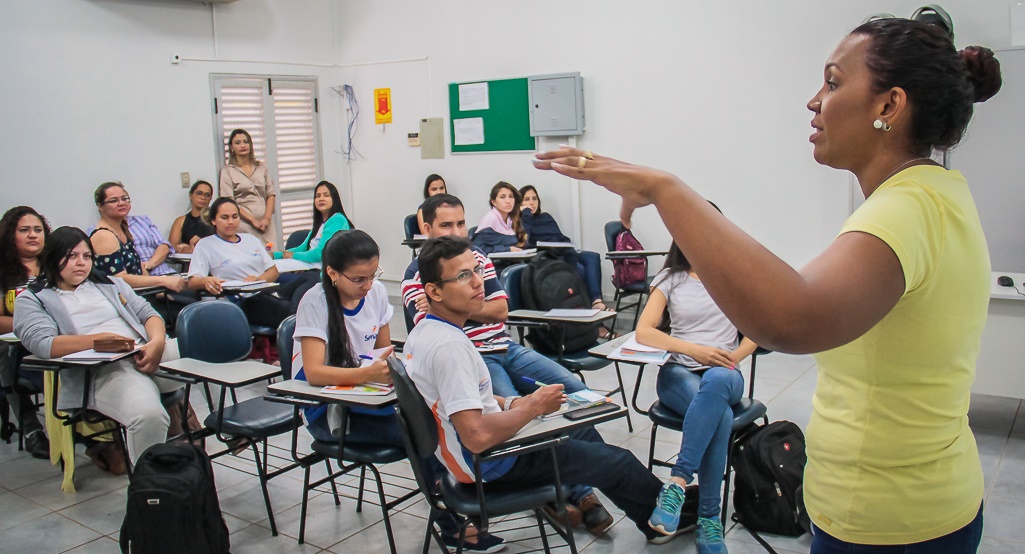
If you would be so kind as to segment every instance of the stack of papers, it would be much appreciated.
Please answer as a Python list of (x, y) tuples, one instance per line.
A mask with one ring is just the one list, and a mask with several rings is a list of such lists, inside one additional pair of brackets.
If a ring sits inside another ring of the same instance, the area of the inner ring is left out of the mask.
[(649, 363), (660, 365), (665, 363), (669, 359), (670, 355), (667, 351), (641, 344), (636, 341), (635, 336), (631, 335), (621, 346), (608, 355), (609, 359), (634, 362)]
[(552, 309), (544, 314), (545, 317), (554, 318), (579, 318), (584, 319), (596, 316), (596, 315), (602, 311), (599, 309), (586, 308), (582, 309)]
[(529, 249), (524, 249), (520, 251), (512, 252), (514, 251), (506, 252), (495, 252), (488, 255), (488, 257), (493, 259), (522, 258), (533, 256), (537, 253), (537, 248), (531, 248)]
[(559, 410), (541, 417), (542, 420), (550, 420), (564, 415), (570, 412), (594, 406), (608, 402), (612, 400), (593, 390), (586, 389), (578, 392), (568, 394), (566, 402), (562, 404)]
[(560, 242), (540, 241), (536, 243), (538, 248), (575, 248), (574, 244), (570, 242)]
[(365, 383), (357, 385), (349, 385), (327, 386), (322, 389), (322, 393), (333, 394), (363, 395), (374, 396), (381, 396), (386, 395), (393, 391), (394, 386), (390, 384), (380, 383)]
[(223, 289), (242, 289), (262, 285), (267, 282), (263, 280), (248, 281), (238, 280), (226, 280), (221, 284)]

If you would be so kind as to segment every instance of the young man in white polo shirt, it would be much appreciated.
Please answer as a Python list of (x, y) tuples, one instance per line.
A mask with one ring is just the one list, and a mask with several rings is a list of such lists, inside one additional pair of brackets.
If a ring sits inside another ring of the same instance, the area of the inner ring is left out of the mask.
[[(522, 397), (502, 398), (493, 394), (488, 368), (462, 329), (469, 315), (481, 311), (485, 296), (482, 268), (466, 238), (442, 237), (427, 241), (419, 255), (420, 277), (430, 304), (425, 318), (411, 332), (405, 345), (409, 375), (434, 413), (440, 428), (438, 458), (460, 482), (474, 482), (472, 454), (481, 452), (508, 439), (534, 418), (558, 409), (565, 396), (562, 385), (548, 385)], [(564, 482), (584, 484), (598, 488), (631, 519), (651, 542), (664, 542), (670, 538), (652, 531), (647, 524), (662, 484), (628, 450), (604, 444), (595, 430), (589, 427), (572, 434), (570, 440), (556, 448), (557, 464)], [(523, 486), (551, 481), (555, 473), (549, 452), (537, 452), (498, 460), (482, 465), (482, 478), (489, 483)]]

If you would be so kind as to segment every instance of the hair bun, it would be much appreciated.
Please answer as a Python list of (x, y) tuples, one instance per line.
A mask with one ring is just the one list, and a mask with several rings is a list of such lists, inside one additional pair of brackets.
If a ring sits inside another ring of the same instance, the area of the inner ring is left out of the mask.
[(975, 90), (974, 102), (984, 102), (994, 96), (1000, 90), (1002, 83), (1000, 64), (994, 55), (993, 51), (988, 48), (977, 46), (968, 46), (959, 52), (959, 55), (966, 65), (970, 81)]

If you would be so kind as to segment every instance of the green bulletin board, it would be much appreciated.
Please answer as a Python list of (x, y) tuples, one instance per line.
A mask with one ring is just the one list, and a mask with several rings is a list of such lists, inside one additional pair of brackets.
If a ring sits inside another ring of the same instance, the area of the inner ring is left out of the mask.
[[(452, 153), (507, 151), (533, 151), (536, 147), (535, 138), (530, 135), (528, 84), (526, 77), (511, 79), (484, 81), (473, 81), (449, 84), (450, 122), (450, 144)], [(488, 109), (465, 111), (460, 111), (459, 94), (459, 85), (464, 83), (488, 83)], [(483, 118), (484, 140), (483, 144), (472, 144), (456, 145), (455, 120), (478, 117)]]

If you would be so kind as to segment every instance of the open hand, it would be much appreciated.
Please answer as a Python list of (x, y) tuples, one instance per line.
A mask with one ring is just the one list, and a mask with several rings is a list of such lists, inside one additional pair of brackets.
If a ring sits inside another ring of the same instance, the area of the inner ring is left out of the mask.
[(703, 365), (710, 366), (716, 366), (729, 368), (733, 368), (737, 364), (732, 358), (730, 353), (720, 348), (700, 345), (695, 345), (694, 351), (687, 354), (692, 358)]

